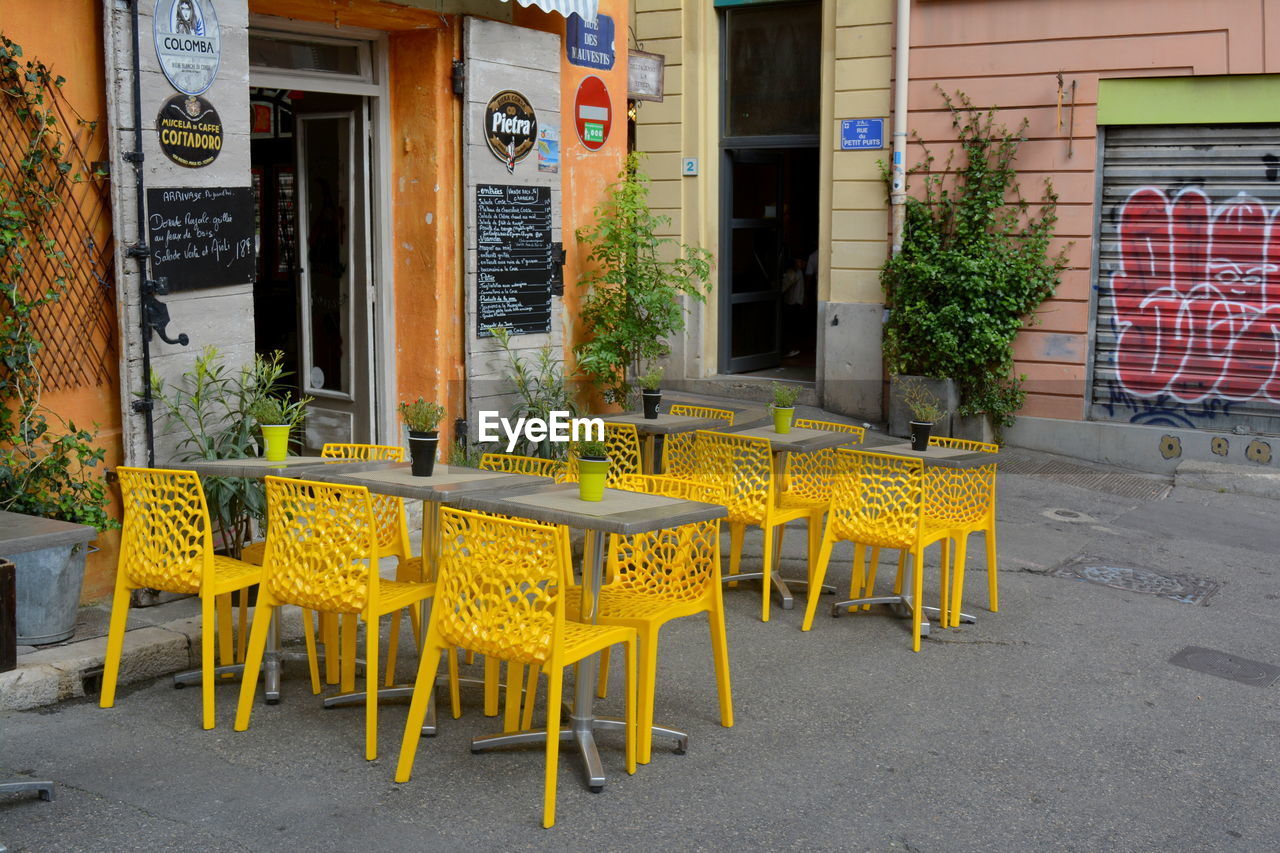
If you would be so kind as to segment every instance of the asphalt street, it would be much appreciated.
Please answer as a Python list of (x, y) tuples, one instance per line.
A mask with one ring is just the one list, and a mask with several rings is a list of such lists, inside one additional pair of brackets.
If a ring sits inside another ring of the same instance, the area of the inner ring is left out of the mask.
[[(390, 703), (381, 710), (378, 761), (364, 761), (361, 709), (322, 710), (299, 665), (288, 669), (280, 705), (256, 704), (249, 732), (231, 731), (236, 686), (218, 690), (218, 728), (207, 733), (199, 727), (199, 693), (156, 680), (122, 690), (114, 710), (102, 710), (90, 699), (0, 717), (0, 775), (54, 779), (58, 798), (0, 797), (0, 845), (22, 851), (195, 850), (724, 850), (1119, 851), (1280, 850), (1280, 686), (1257, 686), (1173, 665), (1169, 658), (1191, 645), (1280, 666), (1280, 506), (1262, 499), (1179, 488), (1163, 499), (1141, 500), (1034, 476), (1000, 473), (1000, 613), (988, 613), (980, 538), (972, 543), (965, 607), (978, 623), (936, 632), (913, 654), (905, 622), (882, 608), (834, 620), (823, 607), (810, 634), (800, 632), (801, 606), (760, 623), (758, 586), (726, 590), (736, 726), (720, 727), (705, 618), (674, 622), (663, 631), (656, 718), (692, 734), (687, 755), (656, 741), (652, 763), (626, 776), (619, 737), (601, 736), (609, 783), (600, 795), (585, 789), (573, 754), (561, 752), (557, 826), (540, 828), (543, 762), (541, 748), (472, 755), (468, 739), (496, 728), (469, 693), (461, 720), (443, 718), (440, 736), (422, 741), (412, 781), (391, 781), (407, 707)], [(1053, 575), (1064, 564), (1141, 569), (1150, 589), (1172, 589), (1156, 575), (1201, 579), (1217, 589), (1201, 604)], [(801, 574), (804, 536), (798, 528), (788, 535), (785, 571)], [(831, 577), (847, 585), (850, 550), (837, 549)], [(932, 604), (938, 584), (935, 551), (926, 571), (926, 594)], [(759, 559), (759, 533), (749, 536), (748, 568)], [(620, 712), (620, 688), (597, 707)], [(880, 588), (893, 578), (886, 558)]]

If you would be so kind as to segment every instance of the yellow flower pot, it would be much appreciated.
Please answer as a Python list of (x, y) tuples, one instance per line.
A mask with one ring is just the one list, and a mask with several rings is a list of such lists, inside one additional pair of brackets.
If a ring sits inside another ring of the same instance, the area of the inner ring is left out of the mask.
[(783, 408), (775, 407), (772, 410), (775, 429), (775, 433), (786, 434), (790, 433), (795, 410), (794, 407)]
[(580, 500), (597, 502), (602, 501), (608, 467), (608, 458), (596, 458), (582, 457), (578, 462)]
[(261, 425), (265, 448), (265, 458), (271, 461), (282, 461), (286, 458), (288, 450), (290, 429), (290, 425)]

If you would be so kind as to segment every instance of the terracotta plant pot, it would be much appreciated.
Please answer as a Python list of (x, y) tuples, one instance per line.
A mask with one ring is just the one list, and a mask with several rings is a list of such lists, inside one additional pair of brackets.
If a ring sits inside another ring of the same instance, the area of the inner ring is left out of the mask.
[(603, 457), (581, 457), (578, 461), (579, 494), (581, 500), (597, 502), (602, 501), (608, 467), (608, 459)]
[(411, 461), (411, 472), (413, 476), (428, 477), (433, 474), (439, 440), (438, 431), (426, 432), (409, 431), (409, 445)]
[(643, 410), (645, 419), (657, 419), (658, 415), (658, 410), (662, 395), (660, 390), (642, 390), (642, 396)]
[(927, 450), (933, 423), (928, 423), (911, 421), (910, 426), (912, 449), (915, 451), (923, 451)]
[(790, 433), (793, 419), (795, 411), (794, 407), (781, 408), (776, 406), (772, 408), (775, 432), (779, 434), (786, 434)]
[(264, 442), (264, 452), (265, 458), (271, 461), (282, 461), (287, 457), (291, 427), (287, 425), (260, 425)]

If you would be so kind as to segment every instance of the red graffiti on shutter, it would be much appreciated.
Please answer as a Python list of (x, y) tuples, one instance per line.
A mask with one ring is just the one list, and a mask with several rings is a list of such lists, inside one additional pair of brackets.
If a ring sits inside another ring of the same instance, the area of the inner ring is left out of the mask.
[(1166, 394), (1185, 404), (1215, 399), (1242, 401), (1258, 398), (1280, 403), (1280, 237), (1276, 209), (1269, 210), (1258, 200), (1241, 194), (1215, 208), (1208, 195), (1197, 189), (1182, 190), (1172, 201), (1158, 188), (1148, 187), (1133, 191), (1119, 213), (1120, 264), (1110, 281), (1117, 325), (1116, 364), (1118, 380), (1127, 393), (1145, 398)]

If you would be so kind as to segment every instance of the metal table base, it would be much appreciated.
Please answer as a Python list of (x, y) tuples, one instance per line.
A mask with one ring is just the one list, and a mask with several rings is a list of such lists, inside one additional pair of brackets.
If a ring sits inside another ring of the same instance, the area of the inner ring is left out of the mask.
[[(831, 605), (831, 614), (834, 619), (848, 613), (849, 609), (861, 605), (884, 604), (890, 606), (900, 618), (910, 618), (912, 605), (911, 595), (888, 595), (886, 596), (872, 596), (838, 602)], [(921, 637), (930, 636), (932, 624), (931, 620), (940, 620), (941, 612), (939, 608), (926, 605), (922, 607)], [(960, 612), (958, 621), (968, 624), (976, 623), (976, 616)]]
[[(809, 583), (808, 579), (790, 578), (783, 578), (776, 571), (771, 574), (771, 581), (773, 585), (773, 593), (779, 600), (783, 610), (790, 610), (794, 608), (794, 597), (791, 591), (791, 586), (808, 589)], [(764, 581), (764, 572), (744, 572), (736, 574), (722, 576), (722, 583), (727, 584), (749, 580)], [(822, 594), (835, 594), (835, 587), (825, 583), (822, 587)]]
[(38, 792), (40, 800), (51, 801), (55, 798), (54, 782), (49, 781), (22, 780), (14, 781), (0, 782), (0, 794), (13, 794), (31, 792)]

